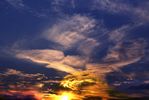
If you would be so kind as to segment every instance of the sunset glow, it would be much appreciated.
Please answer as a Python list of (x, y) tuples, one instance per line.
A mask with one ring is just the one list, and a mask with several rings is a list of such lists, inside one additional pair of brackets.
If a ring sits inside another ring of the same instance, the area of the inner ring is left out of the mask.
[(70, 93), (65, 92), (63, 93), (62, 93), (59, 100), (72, 100), (70, 99), (75, 98), (73, 97), (74, 95)]

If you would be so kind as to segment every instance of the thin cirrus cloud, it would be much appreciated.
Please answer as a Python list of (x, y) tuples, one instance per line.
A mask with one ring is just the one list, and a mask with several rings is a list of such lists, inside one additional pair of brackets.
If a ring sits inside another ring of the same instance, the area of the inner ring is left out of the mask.
[[(132, 18), (136, 20), (133, 21), (137, 22), (135, 21), (140, 21), (138, 22), (142, 21), (144, 22), (149, 21), (148, 15), (149, 17), (148, 8), (149, 10), (148, 6), (145, 6), (149, 4), (149, 2), (148, 1), (142, 2), (144, 3), (140, 2), (140, 4), (138, 6), (134, 7), (131, 5), (129, 3), (117, 0), (96, 0), (93, 2), (93, 5), (92, 9), (104, 10), (110, 13), (122, 13), (122, 11), (124, 15), (125, 14), (129, 13)], [(144, 6), (141, 5), (146, 5)]]
[[(148, 6), (149, 2), (144, 0), (142, 1), (144, 2), (139, 1), (139, 4), (136, 6), (131, 5), (131, 1), (129, 5), (128, 1), (125, 2), (125, 0), (124, 1), (122, 0), (121, 1), (117, 0), (96, 0), (92, 1), (88, 1), (92, 4), (88, 5), (89, 10), (103, 10), (107, 12), (108, 13), (118, 13), (129, 14), (129, 17), (135, 22), (144, 22), (149, 21), (149, 17), (148, 19), (149, 14), (148, 12), (149, 8)], [(69, 4), (70, 9), (76, 9), (78, 4), (78, 3), (73, 0), (54, 0), (48, 3), (50, 4), (48, 5), (51, 6), (52, 11), (56, 12), (59, 16), (64, 15), (65, 7), (65, 3), (69, 3)], [(29, 6), (24, 3), (24, 0), (6, 0), (7, 2), (15, 8), (20, 9), (22, 9), (26, 11), (36, 15), (38, 17), (48, 17), (49, 13), (41, 12), (40, 12)], [(49, 9), (45, 9), (45, 11), (49, 11), (50, 8), (50, 6)]]
[[(149, 8), (148, 6), (149, 2), (147, 0), (139, 1), (135, 2), (137, 1), (130, 2), (132, 1), (122, 0), (95, 0), (91, 1), (89, 0), (90, 4), (89, 4), (87, 9), (92, 10), (90, 11), (95, 10), (103, 10), (108, 13), (121, 14), (125, 14), (125, 15), (129, 14), (129, 17), (135, 22), (142, 22), (142, 21), (144, 22), (149, 21), (149, 17), (148, 19), (149, 14), (148, 12)], [(73, 0), (64, 1), (66, 0), (62, 1), (63, 0), (55, 0), (51, 3), (55, 6), (53, 6), (53, 10), (58, 11), (56, 12), (62, 13), (65, 9), (64, 10), (65, 6), (65, 3), (69, 1), (70, 9), (74, 9), (77, 8), (78, 3)], [(137, 6), (134, 6), (133, 3), (137, 2)], [(132, 3), (132, 6), (131, 4)]]
[(16, 8), (20, 8), (18, 9), (22, 8), (20, 9), (25, 8), (26, 8), (26, 7), (23, 2), (23, 0), (6, 0), (9, 4)]
[(24, 0), (5, 0), (6, 2), (19, 11), (23, 12), (27, 12), (33, 15), (34, 16), (41, 18), (46, 18), (47, 16), (48, 15), (44, 12), (39, 11), (35, 10), (31, 7), (27, 5), (26, 5)]

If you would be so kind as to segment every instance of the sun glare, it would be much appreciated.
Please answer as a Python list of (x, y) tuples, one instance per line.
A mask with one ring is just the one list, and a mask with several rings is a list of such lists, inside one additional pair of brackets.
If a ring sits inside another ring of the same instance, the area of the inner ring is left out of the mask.
[(61, 92), (57, 95), (55, 94), (51, 94), (44, 96), (45, 97), (41, 100), (70, 100), (75, 99), (76, 100), (77, 96), (73, 93), (69, 92)]
[(61, 95), (59, 100), (71, 100), (73, 98), (73, 94), (65, 92), (63, 93), (61, 94), (63, 95)]
[(67, 95), (63, 96), (62, 95), (61, 100), (70, 100), (69, 97), (70, 96), (65, 96)]

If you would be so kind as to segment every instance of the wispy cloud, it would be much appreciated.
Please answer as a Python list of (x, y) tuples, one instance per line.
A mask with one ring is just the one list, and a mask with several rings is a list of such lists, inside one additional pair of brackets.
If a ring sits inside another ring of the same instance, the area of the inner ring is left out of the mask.
[(89, 17), (85, 16), (78, 15), (74, 15), (74, 16), (61, 20), (50, 28), (44, 33), (44, 38), (50, 41), (52, 41), (60, 45), (61, 45), (64, 50), (70, 49), (76, 47), (77, 47), (78, 51), (79, 51), (83, 54), (84, 53), (85, 55), (89, 55), (96, 46), (99, 46), (100, 43), (95, 39), (91, 37), (89, 37), (90, 33), (96, 25), (96, 24), (95, 20)]
[(17, 8), (21, 9), (25, 7), (24, 2), (23, 4), (23, 0), (6, 0), (7, 2), (16, 8)]
[(35, 9), (31, 7), (27, 5), (26, 5), (24, 0), (6, 0), (6, 2), (7, 2), (13, 7), (19, 11), (22, 12), (26, 12), (30, 13), (34, 16), (41, 18), (46, 18), (48, 16), (43, 10), (43, 12), (35, 10), (33, 10)]
[(63, 48), (70, 48), (80, 41), (83, 40), (87, 39), (88, 31), (90, 31), (95, 25), (95, 20), (87, 17), (85, 16), (76, 15), (71, 17), (60, 21), (54, 25), (44, 33), (44, 37), (49, 40), (57, 43), (63, 46), (65, 47)]
[[(141, 6), (141, 4), (135, 7), (126, 2), (117, 0), (95, 0), (93, 6), (94, 6), (93, 9), (105, 10), (106, 11), (109, 13), (115, 13), (128, 14), (132, 16), (132, 19), (136, 19), (133, 21), (140, 21), (138, 20), (143, 21), (149, 21), (148, 15), (149, 16), (148, 10), (149, 8), (146, 6), (142, 6), (146, 4), (144, 3), (148, 4), (148, 1), (144, 2)], [(146, 7), (145, 9), (142, 7)]]
[(67, 5), (68, 7), (69, 5), (69, 9), (75, 9), (76, 7), (76, 1), (74, 0), (53, 0), (51, 4), (52, 8), (53, 11), (60, 15), (60, 14), (63, 15), (64, 14), (63, 10), (64, 12), (64, 9), (66, 6), (65, 4), (69, 4)]

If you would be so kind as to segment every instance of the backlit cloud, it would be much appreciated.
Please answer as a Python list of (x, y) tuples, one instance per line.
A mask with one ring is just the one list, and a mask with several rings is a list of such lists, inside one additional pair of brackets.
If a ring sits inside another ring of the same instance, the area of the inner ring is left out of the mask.
[[(49, 68), (53, 68), (58, 70), (63, 71), (68, 73), (72, 73), (76, 71), (85, 65), (86, 60), (81, 58), (82, 57), (76, 56), (65, 56), (63, 52), (61, 51), (55, 50), (51, 50), (45, 49), (47, 50), (29, 50), (19, 51), (16, 53), (16, 57), (24, 59), (32, 60), (31, 61), (36, 63), (45, 64), (45, 67)], [(77, 67), (78, 69), (73, 68), (73, 67)]]

